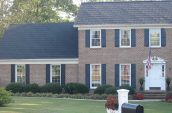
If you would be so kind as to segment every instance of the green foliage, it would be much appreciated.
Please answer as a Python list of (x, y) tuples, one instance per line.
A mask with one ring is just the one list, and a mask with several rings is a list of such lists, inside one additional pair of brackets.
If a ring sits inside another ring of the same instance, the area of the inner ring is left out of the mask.
[(64, 90), (65, 88), (65, 93), (74, 94), (79, 93), (84, 94), (89, 92), (89, 89), (86, 85), (78, 83), (69, 83), (65, 85)]
[(98, 86), (94, 91), (94, 94), (104, 94), (106, 89), (111, 88), (109, 87), (114, 87), (110, 85), (100, 85), (102, 86)]
[(171, 90), (170, 89), (171, 78), (168, 77), (166, 78), (167, 90)]
[(117, 90), (113, 87), (110, 87), (105, 89), (105, 94), (114, 94), (112, 95), (117, 94)]
[(125, 89), (129, 90), (129, 94), (131, 95), (135, 94), (135, 88), (132, 87), (127, 85), (123, 85), (125, 86), (121, 86), (117, 89)]
[(8, 91), (12, 91), (10, 92), (15, 93), (19, 92), (19, 93), (23, 92), (24, 89), (23, 84), (16, 83), (12, 83), (8, 85), (7, 84), (6, 90)]
[(142, 77), (143, 78), (139, 78), (140, 87), (140, 91), (143, 91), (144, 90), (143, 85), (145, 81), (146, 80)]
[[(6, 28), (11, 24), (15, 24), (34, 23), (43, 23), (60, 22), (69, 21), (68, 18), (64, 19), (62, 18), (64, 17), (60, 16), (60, 12), (65, 12), (67, 16), (72, 17), (70, 16), (75, 16), (78, 9), (76, 5), (73, 4), (72, 0), (14, 0), (12, 6), (7, 8), (9, 10), (2, 11), (2, 8), (0, 11), (0, 37), (2, 36)], [(1, 16), (1, 15), (5, 15), (6, 16)]]
[(56, 83), (48, 83), (50, 84), (45, 84), (45, 85), (41, 87), (41, 92), (46, 93), (51, 93), (55, 94), (56, 92), (58, 94), (62, 92), (62, 89), (60, 85)]
[(8, 103), (12, 102), (11, 96), (10, 92), (7, 91), (1, 88), (0, 89), (0, 106), (4, 106), (6, 104), (10, 104)]
[(38, 84), (34, 84), (36, 83), (32, 84), (28, 84), (23, 86), (23, 92), (30, 92), (35, 93), (40, 92), (40, 86), (39, 88)]

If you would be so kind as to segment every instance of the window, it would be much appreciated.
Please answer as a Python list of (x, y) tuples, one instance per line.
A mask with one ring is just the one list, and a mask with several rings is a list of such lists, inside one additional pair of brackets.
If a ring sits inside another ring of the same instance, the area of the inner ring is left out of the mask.
[(61, 84), (61, 65), (51, 65), (50, 70), (51, 68), (50, 74), (50, 78), (51, 76), (50, 81), (52, 83), (56, 83)]
[(91, 67), (90, 72), (91, 70), (90, 75), (91, 75), (90, 80), (91, 80), (90, 85), (92, 89), (94, 89), (98, 87), (100, 84), (101, 86), (101, 64), (92, 64), (91, 66), (90, 64), (90, 69)]
[(149, 43), (150, 41), (149, 46), (152, 47), (161, 47), (161, 30), (159, 29), (150, 29), (149, 32)]
[(17, 64), (16, 67), (16, 73), (15, 82), (25, 84), (26, 82), (26, 66), (23, 64)]
[(131, 47), (131, 30), (127, 29), (124, 29), (120, 30), (120, 47)]
[(164, 77), (165, 73), (165, 68), (163, 64), (162, 66), (162, 77)]
[(122, 86), (127, 85), (131, 86), (131, 65), (129, 64), (121, 64), (120, 67), (120, 85)]
[(91, 30), (91, 31), (90, 34), (91, 32), (90, 36), (91, 38), (90, 39), (90, 43), (92, 44), (90, 44), (92, 48), (100, 48), (101, 46), (101, 30)]

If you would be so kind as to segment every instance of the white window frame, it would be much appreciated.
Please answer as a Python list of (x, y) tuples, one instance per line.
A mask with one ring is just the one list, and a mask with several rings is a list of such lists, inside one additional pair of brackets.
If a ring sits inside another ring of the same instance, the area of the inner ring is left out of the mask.
[(101, 86), (102, 82), (102, 71), (101, 73), (102, 68), (101, 64), (90, 64), (90, 89), (96, 89), (98, 87), (92, 87), (92, 82), (93, 84), (92, 79), (92, 66), (95, 65), (99, 65), (100, 67), (100, 82), (99, 82)]
[[(120, 30), (119, 34), (120, 33), (119, 37), (120, 41), (119, 40), (120, 46), (120, 48), (131, 48), (131, 29), (120, 29), (119, 32)], [(129, 30), (130, 36), (129, 35), (130, 41), (130, 45), (128, 46), (122, 46), (121, 44), (122, 34), (122, 30)]]
[(52, 83), (52, 66), (55, 65), (60, 65), (60, 86), (61, 84), (61, 64), (50, 64), (50, 83)]
[[(102, 42), (101, 37), (101, 29), (91, 29), (90, 32), (90, 48), (101, 48), (102, 44), (101, 43)], [(92, 36), (94, 31), (99, 31), (100, 32), (100, 46), (93, 46), (92, 43)]]
[[(154, 48), (160, 48), (161, 46), (161, 29), (159, 28), (151, 28), (153, 29), (149, 29), (149, 47)], [(151, 44), (151, 40), (150, 35), (152, 31), (157, 31), (155, 30), (159, 31), (160, 36), (159, 39), (160, 37), (160, 42), (158, 46), (152, 46)]]
[(120, 64), (119, 70), (120, 74), (119, 79), (119, 84), (121, 87), (121, 66), (124, 65), (130, 65), (130, 81), (129, 85), (131, 86), (131, 64)]
[[(17, 76), (17, 65), (24, 65), (25, 73), (25, 78), (26, 78), (26, 65), (24, 64), (15, 64), (15, 83), (18, 83), (17, 78), (18, 74)], [(26, 79), (25, 79), (25, 83), (26, 83)]]

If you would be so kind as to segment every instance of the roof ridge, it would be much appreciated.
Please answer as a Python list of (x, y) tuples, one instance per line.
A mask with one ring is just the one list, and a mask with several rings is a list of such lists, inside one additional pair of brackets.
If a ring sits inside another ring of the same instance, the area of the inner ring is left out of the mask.
[(82, 2), (81, 5), (84, 4), (101, 4), (106, 3), (104, 4), (109, 3), (132, 3), (141, 2), (139, 3), (144, 2), (144, 3), (147, 2), (172, 2), (172, 0), (162, 0), (164, 1), (159, 0), (159, 1), (154, 0), (152, 1), (117, 1), (109, 2), (111, 1), (107, 2)]

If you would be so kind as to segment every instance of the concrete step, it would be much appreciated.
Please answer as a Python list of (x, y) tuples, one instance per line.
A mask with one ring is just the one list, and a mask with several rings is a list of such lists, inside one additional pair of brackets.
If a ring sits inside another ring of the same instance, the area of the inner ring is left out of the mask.
[(148, 91), (144, 92), (144, 95), (145, 99), (165, 99), (166, 95), (166, 92), (162, 91)]

